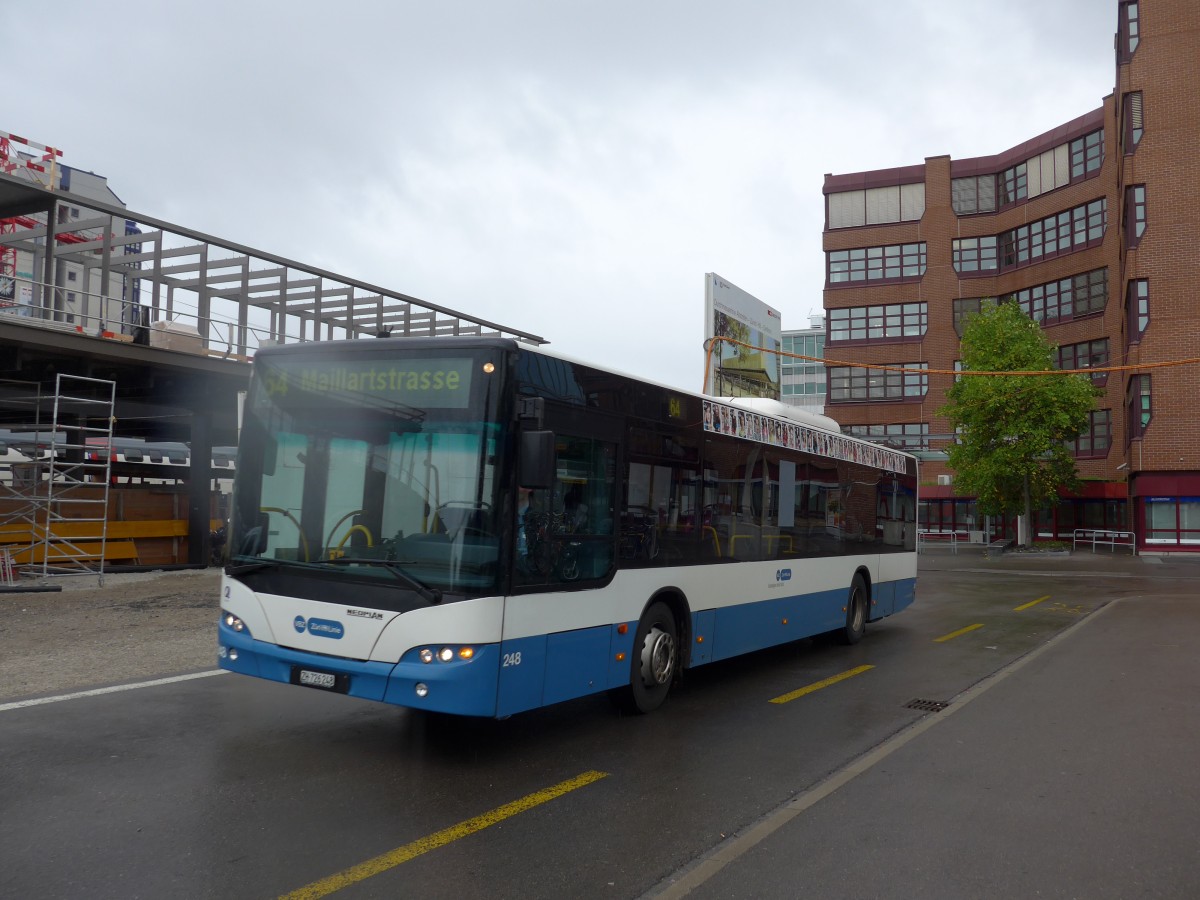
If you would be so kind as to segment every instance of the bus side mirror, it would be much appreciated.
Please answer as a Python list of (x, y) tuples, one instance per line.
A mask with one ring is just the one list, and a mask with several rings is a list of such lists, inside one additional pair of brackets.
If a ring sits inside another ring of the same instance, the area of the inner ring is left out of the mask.
[(520, 435), (518, 474), (518, 485), (534, 489), (547, 489), (553, 486), (555, 475), (555, 434), (551, 431), (522, 431)]

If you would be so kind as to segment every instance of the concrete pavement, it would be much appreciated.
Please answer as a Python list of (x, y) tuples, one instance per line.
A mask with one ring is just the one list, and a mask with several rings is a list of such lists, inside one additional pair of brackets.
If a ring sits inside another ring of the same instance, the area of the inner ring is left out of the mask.
[(1200, 894), (1200, 674), (1200, 558), (1179, 556), (1141, 557), (1108, 552), (1036, 557), (1018, 553), (991, 557), (961, 549), (921, 554), (923, 572), (976, 571), (1074, 578), (1121, 579), (1130, 591), (926, 717), (719, 846), (650, 896), (700, 898), (892, 898), (1128, 897), (1191, 898)]

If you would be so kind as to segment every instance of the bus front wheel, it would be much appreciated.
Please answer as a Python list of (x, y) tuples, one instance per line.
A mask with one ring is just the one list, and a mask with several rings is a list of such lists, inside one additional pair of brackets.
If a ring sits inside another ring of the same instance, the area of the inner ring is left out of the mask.
[(679, 662), (678, 631), (673, 613), (665, 603), (655, 602), (646, 611), (640, 620), (633, 644), (629, 687), (616, 691), (612, 697), (623, 711), (640, 714), (649, 713), (661, 706), (666, 699), (678, 671)]
[(853, 579), (847, 596), (846, 617), (846, 625), (835, 633), (841, 643), (848, 645), (856, 644), (864, 637), (869, 609), (869, 592), (866, 583), (861, 574), (856, 574)]

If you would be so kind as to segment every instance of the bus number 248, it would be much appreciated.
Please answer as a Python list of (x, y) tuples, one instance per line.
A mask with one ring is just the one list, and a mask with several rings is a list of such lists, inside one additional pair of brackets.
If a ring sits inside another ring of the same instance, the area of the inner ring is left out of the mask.
[(521, 663), (521, 652), (508, 653), (504, 653), (502, 659), (502, 667), (519, 666)]

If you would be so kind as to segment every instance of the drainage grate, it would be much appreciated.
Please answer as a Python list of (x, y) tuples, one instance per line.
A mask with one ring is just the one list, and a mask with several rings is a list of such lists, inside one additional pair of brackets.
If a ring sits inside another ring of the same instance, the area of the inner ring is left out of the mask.
[(939, 712), (945, 709), (949, 706), (948, 702), (923, 699), (914, 699), (905, 705), (906, 708), (930, 712)]

